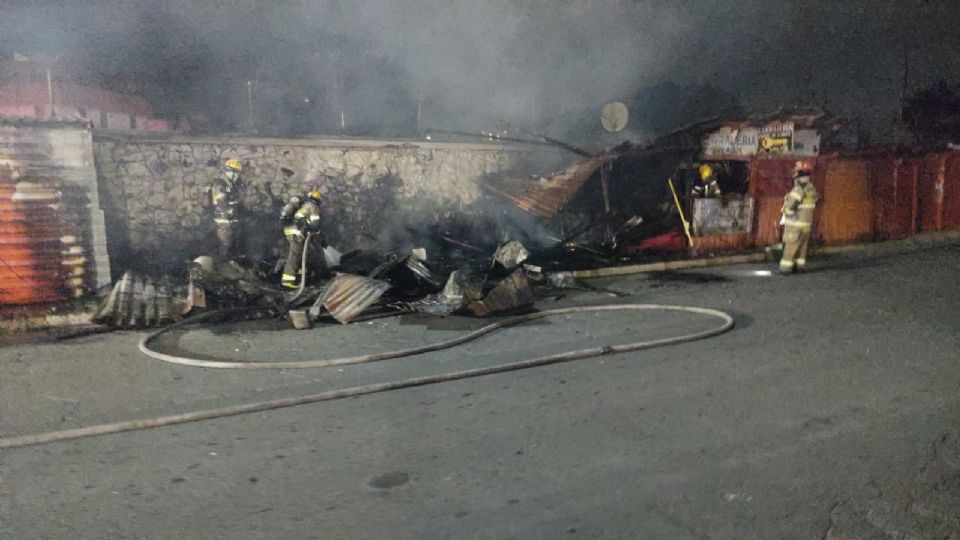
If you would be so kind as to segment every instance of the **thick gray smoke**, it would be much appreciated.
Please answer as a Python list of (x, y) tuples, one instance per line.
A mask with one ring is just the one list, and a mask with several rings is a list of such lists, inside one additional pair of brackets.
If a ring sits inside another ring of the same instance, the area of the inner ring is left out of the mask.
[(411, 136), (424, 127), (484, 131), (501, 129), (504, 121), (562, 136), (575, 129), (599, 136), (598, 111), (604, 101), (621, 98), (635, 107), (627, 136), (642, 137), (664, 128), (650, 125), (652, 116), (676, 116), (649, 96), (663, 94), (663, 83), (675, 84), (682, 96), (685, 88), (716, 88), (751, 108), (801, 104), (825, 105), (843, 114), (882, 121), (894, 116), (905, 84), (908, 91), (944, 78), (955, 83), (960, 69), (960, 9), (955, 3), (903, 1), (738, 1), (534, 0), (305, 0), (288, 2), (163, 0), (127, 2), (93, 0), (52, 7), (26, 0), (7, 0), (0, 18), (0, 53), (43, 53), (62, 56), (60, 69), (146, 95), (161, 115), (188, 114), (213, 130), (251, 130), (278, 135), (312, 133)]

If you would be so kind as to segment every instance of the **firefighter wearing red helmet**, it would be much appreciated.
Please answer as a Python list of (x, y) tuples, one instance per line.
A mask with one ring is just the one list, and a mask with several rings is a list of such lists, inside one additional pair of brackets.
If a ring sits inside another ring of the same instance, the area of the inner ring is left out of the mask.
[(782, 208), (782, 222), (784, 226), (783, 241), (783, 254), (779, 267), (781, 273), (790, 273), (804, 270), (806, 259), (813, 220), (814, 211), (819, 198), (819, 194), (810, 179), (812, 173), (813, 165), (810, 161), (797, 161), (793, 170), (794, 187), (786, 194)]

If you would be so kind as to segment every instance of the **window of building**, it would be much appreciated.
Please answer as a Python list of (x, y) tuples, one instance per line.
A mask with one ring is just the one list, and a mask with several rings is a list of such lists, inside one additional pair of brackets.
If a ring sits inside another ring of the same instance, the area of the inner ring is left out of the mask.
[(84, 107), (80, 107), (79, 106), (78, 111), (79, 116), (83, 118), (87, 118), (87, 109)]
[(101, 110), (100, 115), (100, 125), (99, 127), (103, 129), (107, 129), (108, 127), (108, 117), (107, 112)]
[(130, 115), (129, 118), (129, 128), (134, 131), (137, 127), (137, 123), (136, 118), (134, 115)]
[(44, 116), (44, 110), (42, 105), (34, 105), (34, 117), (37, 118), (43, 118)]

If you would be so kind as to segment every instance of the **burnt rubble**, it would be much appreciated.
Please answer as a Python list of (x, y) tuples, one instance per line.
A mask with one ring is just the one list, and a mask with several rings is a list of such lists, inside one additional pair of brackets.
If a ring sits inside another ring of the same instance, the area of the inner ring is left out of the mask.
[[(475, 204), (460, 211), (419, 209), (410, 217), (418, 223), (403, 223), (389, 219), (388, 231), (377, 245), (392, 245), (391, 250), (363, 249), (340, 252), (330, 246), (314, 246), (306, 250), (306, 282), (296, 292), (279, 287), (279, 265), (265, 261), (252, 268), (203, 256), (191, 262), (184, 297), (177, 297), (174, 313), (187, 315), (200, 310), (248, 308), (277, 316), (288, 316), (300, 329), (325, 319), (347, 324), (358, 317), (411, 311), (431, 316), (464, 315), (482, 317), (530, 309), (540, 291), (581, 285), (551, 278), (558, 271), (580, 270), (682, 255), (672, 249), (679, 223), (661, 185), (689, 144), (641, 146), (626, 144), (579, 161), (547, 177), (533, 176), (525, 178), (484, 177), (477, 182), (483, 194)], [(116, 314), (115, 300), (99, 319), (115, 326), (150, 326), (165, 321), (159, 316), (140, 318)], [(145, 279), (126, 276), (116, 285), (113, 297), (126, 298), (131, 288), (144, 287)]]

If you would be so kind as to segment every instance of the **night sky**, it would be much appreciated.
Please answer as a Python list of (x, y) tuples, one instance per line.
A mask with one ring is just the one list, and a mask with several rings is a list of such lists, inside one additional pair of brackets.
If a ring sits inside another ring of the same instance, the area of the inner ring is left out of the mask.
[[(908, 92), (942, 79), (955, 84), (960, 77), (960, 2), (874, 1), (662, 1), (442, 0), (404, 1), (380, 0), (261, 2), (250, 0), (49, 3), (5, 0), (0, 18), (0, 53), (60, 55), (61, 69), (116, 89), (139, 92), (150, 100), (159, 115), (206, 115), (218, 130), (243, 129), (246, 118), (246, 80), (253, 81), (257, 124), (263, 133), (336, 132), (342, 114), (352, 129), (380, 135), (407, 134), (415, 124), (419, 103), (422, 125), (483, 131), (506, 121), (562, 133), (611, 98), (656, 108), (658, 103), (636, 99), (658, 85), (709, 85), (738, 99), (749, 109), (801, 104), (826, 106), (842, 115), (882, 126), (895, 117), (903, 87), (905, 59), (909, 60)], [(645, 136), (652, 128), (642, 120), (658, 110), (633, 110), (632, 135)]]

